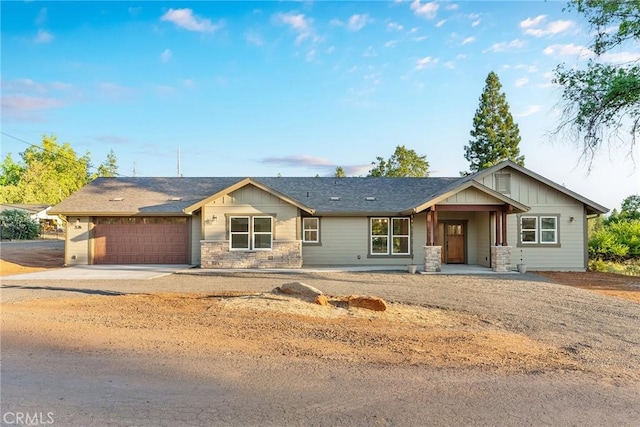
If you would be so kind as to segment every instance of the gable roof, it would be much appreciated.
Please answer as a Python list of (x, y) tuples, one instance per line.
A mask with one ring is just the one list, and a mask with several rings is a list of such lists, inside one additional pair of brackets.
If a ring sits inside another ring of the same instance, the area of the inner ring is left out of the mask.
[(517, 212), (527, 212), (529, 207), (481, 184), (476, 179), (504, 168), (509, 167), (540, 181), (584, 203), (588, 213), (607, 213), (607, 209), (553, 182), (510, 161), (506, 161), (493, 167), (465, 177), (390, 178), (356, 177), (335, 178), (325, 177), (264, 177), (260, 178), (218, 177), (199, 178), (169, 177), (98, 178), (67, 198), (50, 210), (49, 214), (114, 216), (153, 215), (190, 215), (210, 201), (248, 185), (255, 186), (310, 214), (317, 215), (404, 215), (420, 212), (459, 192), (472, 188), (489, 195), (499, 204), (508, 204)]
[(490, 168), (485, 169), (469, 176), (472, 179), (480, 178), (506, 168), (511, 168), (523, 174), (539, 181), (553, 188), (558, 191), (579, 201), (584, 204), (588, 214), (603, 214), (608, 213), (609, 209), (577, 193), (570, 190), (565, 187), (554, 182), (547, 178), (521, 166), (509, 160), (506, 160)]

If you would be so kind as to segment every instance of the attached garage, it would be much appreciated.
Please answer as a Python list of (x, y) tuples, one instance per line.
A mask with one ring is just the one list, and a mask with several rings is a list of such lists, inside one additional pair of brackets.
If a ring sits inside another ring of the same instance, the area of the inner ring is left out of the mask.
[(96, 217), (94, 221), (93, 238), (93, 263), (98, 264), (189, 264), (189, 227), (188, 218), (184, 217)]

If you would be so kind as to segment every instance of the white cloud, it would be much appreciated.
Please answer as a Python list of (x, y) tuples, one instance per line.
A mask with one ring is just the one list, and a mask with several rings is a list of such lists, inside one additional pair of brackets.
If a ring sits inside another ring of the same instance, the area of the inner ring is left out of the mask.
[(475, 37), (474, 37), (471, 36), (464, 39), (461, 44), (464, 45), (471, 43), (475, 41)]
[(434, 58), (430, 56), (426, 56), (426, 57), (420, 59), (416, 61), (416, 65), (414, 69), (415, 70), (419, 71), (431, 66), (433, 66), (438, 63), (439, 59), (438, 58)]
[(452, 61), (447, 61), (447, 62), (443, 64), (445, 68), (451, 69), (455, 69), (455, 63)]
[(324, 52), (327, 54), (332, 54), (335, 50), (335, 46), (333, 45), (328, 47), (327, 47)]
[(172, 57), (172, 53), (170, 49), (165, 49), (160, 55), (160, 60), (165, 63), (170, 61)]
[(525, 30), (528, 29), (536, 27), (542, 23), (546, 18), (546, 15), (540, 15), (534, 18), (528, 18), (520, 22), (520, 27)]
[[(299, 44), (306, 39), (315, 35), (312, 26), (312, 19), (306, 18), (304, 14), (295, 13), (291, 12), (292, 13), (277, 13), (271, 16), (276, 23), (284, 24), (290, 26), (298, 35), (296, 39), (296, 44)], [(313, 37), (315, 41), (318, 37)]]
[(343, 26), (345, 25), (344, 22), (337, 18), (336, 18), (329, 20), (329, 25), (334, 26)]
[(38, 43), (48, 43), (52, 41), (54, 37), (52, 34), (45, 30), (41, 29), (40, 29), (37, 34), (35, 38), (35, 42)]
[(211, 20), (194, 15), (192, 9), (185, 8), (183, 9), (171, 9), (161, 16), (160, 20), (163, 21), (173, 22), (177, 26), (191, 31), (207, 33), (213, 33), (223, 26), (222, 20), (215, 24), (212, 23)]
[(514, 39), (513, 41), (507, 42), (496, 43), (487, 49), (482, 52), (484, 53), (491, 52), (496, 53), (515, 50), (523, 47), (525, 43), (518, 39)]
[(481, 20), (479, 19), (477, 20), (472, 22), (471, 26), (473, 27), (477, 27), (481, 22)]
[(43, 110), (62, 106), (63, 102), (56, 99), (40, 97), (22, 96), (3, 96), (2, 101), (3, 111), (5, 107), (11, 110), (26, 111)]
[(384, 47), (388, 48), (392, 48), (396, 46), (398, 44), (398, 40), (388, 40), (384, 45)]
[(532, 105), (528, 107), (525, 110), (518, 113), (516, 113), (512, 114), (516, 117), (524, 117), (532, 115), (537, 113), (542, 110), (542, 106), (540, 105)]
[(293, 155), (281, 157), (266, 157), (258, 161), (261, 163), (273, 164), (281, 166), (304, 167), (333, 167), (334, 165), (327, 159), (304, 154), (302, 155)]
[(388, 30), (399, 31), (403, 31), (404, 29), (403, 25), (400, 24), (396, 22), (389, 22), (391, 23), (387, 24), (387, 28)]
[(424, 17), (427, 19), (434, 19), (436, 15), (440, 5), (436, 2), (431, 2), (423, 4), (420, 3), (420, 0), (414, 0), (411, 4), (411, 8), (416, 15)]
[(636, 62), (640, 60), (640, 55), (636, 52), (623, 52), (613, 53), (607, 52), (600, 56), (601, 60), (609, 63), (622, 64), (632, 62)]
[(570, 44), (556, 44), (548, 46), (543, 50), (544, 55), (559, 57), (565, 57), (569, 56), (574, 57), (585, 58), (589, 57), (593, 55), (591, 51), (587, 47), (580, 45), (576, 45), (572, 43)]
[(528, 84), (529, 83), (529, 79), (525, 77), (524, 77), (515, 81), (514, 86), (517, 87), (522, 87)]
[(42, 122), (46, 120), (37, 113), (43, 111), (64, 106), (63, 102), (54, 98), (13, 95), (1, 96), (1, 107), (4, 120), (8, 122)]
[(451, 11), (458, 10), (459, 6), (457, 4), (451, 3), (447, 3), (446, 8), (446, 10)]
[(555, 35), (569, 30), (574, 27), (574, 22), (567, 20), (561, 20), (553, 21), (545, 25), (542, 25), (546, 19), (546, 15), (540, 15), (534, 18), (528, 18), (520, 22), (520, 28), (523, 30), (524, 34), (530, 35), (535, 37), (539, 37)]
[(366, 15), (354, 14), (349, 18), (347, 26), (349, 30), (354, 31), (358, 31), (363, 28), (366, 24), (370, 22), (370, 18)]
[(438, 28), (442, 27), (446, 22), (446, 19), (444, 19), (439, 21), (434, 25)]

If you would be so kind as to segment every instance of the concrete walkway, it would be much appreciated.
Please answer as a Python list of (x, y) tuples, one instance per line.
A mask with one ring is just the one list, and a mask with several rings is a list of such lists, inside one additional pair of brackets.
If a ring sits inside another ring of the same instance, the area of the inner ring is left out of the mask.
[(134, 265), (82, 265), (69, 267), (58, 269), (50, 269), (37, 272), (7, 276), (3, 277), (1, 281), (22, 280), (128, 280), (132, 279), (137, 280), (142, 280), (151, 279), (175, 273), (179, 271), (193, 268), (189, 265), (165, 265), (138, 264)]
[[(2, 277), (2, 281), (23, 280), (127, 280), (131, 279), (143, 280), (155, 278), (170, 274), (178, 274), (182, 273), (208, 275), (239, 273), (271, 273), (298, 274), (342, 272), (404, 271), (408, 271), (406, 266), (355, 266), (333, 267), (313, 267), (297, 269), (203, 269), (188, 265), (165, 265), (134, 264), (130, 265), (82, 265)], [(441, 272), (431, 273), (418, 271), (419, 274), (448, 275), (488, 275), (492, 274), (511, 275), (519, 275), (517, 271), (497, 273), (488, 268), (475, 265), (443, 265)]]

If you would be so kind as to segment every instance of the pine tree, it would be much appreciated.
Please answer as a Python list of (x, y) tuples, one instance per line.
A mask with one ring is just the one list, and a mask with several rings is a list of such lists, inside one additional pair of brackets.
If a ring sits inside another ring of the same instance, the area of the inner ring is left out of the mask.
[(514, 121), (509, 109), (504, 92), (500, 92), (502, 87), (496, 73), (491, 71), (486, 80), (486, 84), (479, 99), (479, 105), (473, 120), (473, 128), (470, 133), (473, 138), (465, 148), (465, 159), (469, 161), (471, 172), (476, 172), (493, 166), (508, 159), (524, 167), (524, 156), (520, 156), (519, 145), (521, 139), (518, 126)]

